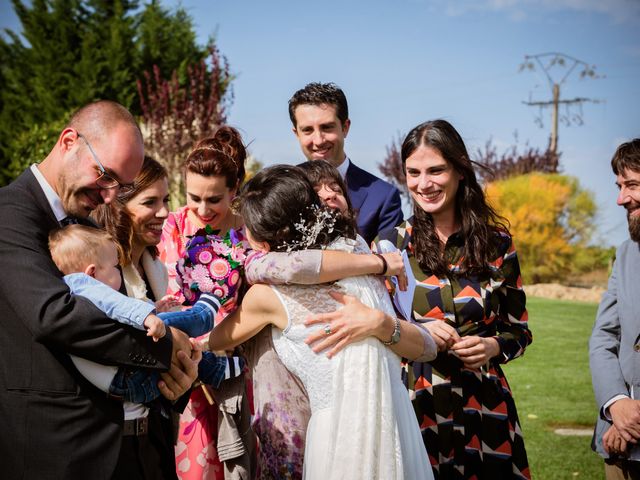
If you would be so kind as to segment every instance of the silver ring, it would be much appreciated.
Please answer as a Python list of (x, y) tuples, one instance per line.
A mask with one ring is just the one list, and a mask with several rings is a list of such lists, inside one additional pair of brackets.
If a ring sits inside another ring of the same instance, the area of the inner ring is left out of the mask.
[(326, 335), (330, 335), (332, 333), (331, 331), (331, 327), (328, 323), (324, 328), (324, 331)]

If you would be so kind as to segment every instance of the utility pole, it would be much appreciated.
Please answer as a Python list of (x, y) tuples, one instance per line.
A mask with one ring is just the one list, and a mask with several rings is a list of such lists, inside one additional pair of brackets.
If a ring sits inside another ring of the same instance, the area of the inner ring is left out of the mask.
[[(601, 78), (595, 71), (596, 67), (585, 62), (561, 53), (552, 52), (535, 55), (525, 55), (525, 61), (520, 66), (519, 71), (526, 70), (535, 71), (537, 67), (545, 74), (552, 93), (552, 99), (547, 101), (532, 101), (531, 94), (529, 101), (522, 101), (525, 105), (538, 107), (541, 112), (544, 108), (552, 107), (552, 122), (549, 149), (553, 154), (557, 154), (559, 119), (567, 125), (574, 123), (582, 124), (582, 104), (588, 102), (599, 104), (599, 100), (581, 97), (570, 99), (560, 99), (560, 88), (574, 71), (578, 68), (580, 78)], [(568, 114), (560, 118), (559, 111), (560, 105), (566, 106), (568, 113), (571, 106), (575, 105), (579, 106), (579, 112), (572, 116)], [(554, 79), (550, 73), (553, 67), (569, 68), (559, 80)], [(543, 127), (541, 114), (536, 120)]]

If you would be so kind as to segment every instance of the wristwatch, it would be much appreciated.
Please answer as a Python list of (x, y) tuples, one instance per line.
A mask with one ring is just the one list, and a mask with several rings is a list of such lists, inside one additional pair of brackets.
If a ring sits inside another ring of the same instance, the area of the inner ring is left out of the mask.
[(382, 342), (383, 344), (388, 346), (393, 345), (399, 342), (400, 340), (400, 320), (396, 316), (394, 326), (394, 330), (389, 341), (384, 341)]

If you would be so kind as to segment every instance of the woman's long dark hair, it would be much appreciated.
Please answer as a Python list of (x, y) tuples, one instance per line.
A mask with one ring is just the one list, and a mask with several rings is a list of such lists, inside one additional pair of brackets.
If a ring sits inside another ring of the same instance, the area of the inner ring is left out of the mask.
[[(465, 145), (460, 135), (448, 121), (438, 119), (423, 123), (411, 130), (404, 140), (401, 150), (402, 166), (406, 171), (406, 160), (421, 146), (428, 146), (438, 151), (457, 173), (462, 175), (455, 198), (455, 213), (464, 244), (462, 248), (462, 261), (459, 274), (481, 274), (487, 272), (489, 264), (496, 259), (496, 231), (502, 231), (508, 234), (508, 221), (497, 213), (487, 202), (482, 188), (477, 180), (473, 163), (470, 159)], [(437, 276), (443, 276), (449, 273), (448, 260), (441, 254), (442, 244), (436, 232), (433, 217), (414, 202), (414, 217), (412, 235), (414, 254), (422, 270)]]
[[(337, 212), (323, 205), (304, 171), (298, 167), (286, 165), (276, 165), (261, 170), (243, 186), (240, 195), (240, 212), (248, 229), (256, 241), (267, 243), (272, 251), (292, 251), (307, 248), (317, 248), (327, 245), (339, 236), (347, 236), (349, 229), (348, 222)], [(317, 224), (318, 214), (335, 218), (332, 228), (322, 227), (312, 243), (302, 244), (305, 237), (305, 229)], [(305, 227), (300, 227), (301, 222)]]

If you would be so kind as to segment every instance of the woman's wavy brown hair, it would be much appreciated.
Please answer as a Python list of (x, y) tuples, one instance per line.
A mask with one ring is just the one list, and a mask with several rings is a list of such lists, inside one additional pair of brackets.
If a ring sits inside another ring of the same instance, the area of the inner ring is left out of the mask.
[[(508, 234), (508, 220), (497, 213), (487, 202), (482, 188), (477, 180), (474, 168), (474, 162), (470, 158), (461, 136), (449, 122), (439, 119), (425, 122), (412, 129), (403, 141), (401, 152), (402, 165), (406, 172), (406, 160), (421, 146), (428, 146), (438, 151), (457, 173), (462, 175), (455, 198), (455, 213), (464, 244), (459, 275), (487, 273), (490, 262), (495, 260), (496, 250), (497, 230)], [(421, 268), (425, 273), (440, 276), (449, 274), (448, 261), (442, 254), (442, 243), (437, 235), (432, 215), (426, 212), (414, 202), (414, 214), (412, 236), (414, 254)]]
[[(151, 186), (157, 181), (168, 177), (166, 169), (158, 162), (150, 156), (145, 156), (142, 167), (131, 187), (121, 188), (114, 201), (109, 204), (101, 204), (92, 215), (96, 222), (100, 225), (115, 239), (119, 252), (121, 265), (127, 265), (131, 263), (132, 244), (134, 235), (132, 219), (126, 207), (127, 203), (134, 197)], [(147, 247), (153, 258), (157, 257), (159, 252), (156, 246)]]

